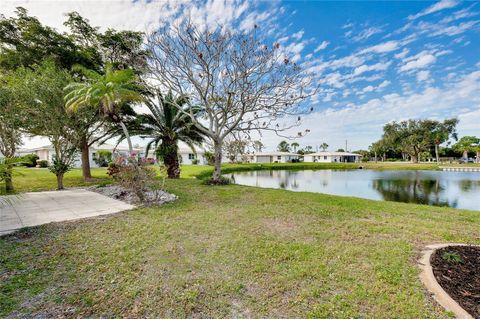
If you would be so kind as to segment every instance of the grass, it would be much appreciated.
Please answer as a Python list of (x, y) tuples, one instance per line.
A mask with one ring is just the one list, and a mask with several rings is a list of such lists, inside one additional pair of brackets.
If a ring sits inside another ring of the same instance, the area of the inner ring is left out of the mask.
[[(46, 168), (15, 168), (13, 178), (16, 191), (21, 192), (52, 190), (56, 188), (57, 184), (55, 175)], [(92, 168), (92, 180), (88, 182), (83, 181), (82, 172), (80, 169), (74, 169), (66, 173), (64, 180), (64, 186), (67, 188), (88, 186), (97, 184), (109, 180), (108, 176), (105, 168)], [(4, 192), (4, 188), (0, 188), (0, 195)]]
[[(416, 262), (423, 245), (439, 242), (459, 242), (480, 244), (478, 229), (480, 213), (462, 210), (268, 189), (260, 189), (235, 185), (211, 187), (191, 178), (167, 181), (168, 191), (179, 195), (178, 201), (156, 208), (143, 208), (108, 216), (72, 222), (55, 223), (22, 230), (16, 234), (0, 238), (0, 316), (79, 317), (220, 318), (228, 317), (341, 318), (445, 318), (450, 317), (427, 295), (419, 280)], [(201, 175), (210, 167), (190, 166), (183, 169), (183, 177)], [(25, 175), (16, 178), (17, 188), (24, 184)], [(72, 172), (69, 183), (76, 184), (76, 173)]]

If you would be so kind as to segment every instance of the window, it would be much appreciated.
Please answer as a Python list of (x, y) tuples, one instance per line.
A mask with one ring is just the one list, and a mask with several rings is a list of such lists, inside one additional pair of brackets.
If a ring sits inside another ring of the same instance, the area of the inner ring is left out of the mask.
[(327, 160), (327, 156), (324, 156), (324, 160)]
[(277, 160), (281, 160), (281, 156), (277, 156)]
[(195, 159), (195, 154), (191, 153), (188, 154), (188, 159), (191, 160)]

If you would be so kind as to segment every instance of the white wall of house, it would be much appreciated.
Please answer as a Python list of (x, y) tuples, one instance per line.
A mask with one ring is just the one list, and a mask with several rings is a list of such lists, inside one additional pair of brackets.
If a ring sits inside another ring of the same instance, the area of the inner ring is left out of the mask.
[(304, 162), (313, 162), (326, 163), (330, 163), (341, 162), (339, 163), (348, 162), (360, 162), (361, 155), (352, 153), (342, 152), (320, 152), (314, 153), (304, 155)]
[(298, 154), (289, 153), (277, 152), (273, 152), (271, 153), (258, 153), (254, 155), (254, 162), (259, 163), (285, 163), (292, 162), (292, 160), (295, 160), (299, 158)]

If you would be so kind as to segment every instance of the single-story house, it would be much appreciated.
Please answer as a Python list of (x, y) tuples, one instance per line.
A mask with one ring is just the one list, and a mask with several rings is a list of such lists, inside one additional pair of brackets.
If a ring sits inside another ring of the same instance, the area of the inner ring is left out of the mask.
[(353, 163), (360, 162), (362, 155), (354, 153), (344, 152), (330, 152), (324, 151), (326, 152), (320, 152), (308, 154), (304, 154), (304, 162), (315, 162), (332, 163), (339, 162), (346, 163), (344, 162)]
[[(96, 152), (100, 150), (106, 150), (111, 151), (113, 155), (120, 155), (124, 156), (128, 155), (129, 150), (128, 147), (122, 146), (116, 146), (108, 144), (104, 144), (100, 145), (94, 143), (89, 149), (89, 161), (91, 167), (98, 167), (94, 160), (96, 156)], [(49, 164), (51, 164), (55, 153), (54, 149), (52, 145), (47, 145), (43, 146), (29, 149), (19, 149), (17, 152), (17, 156), (23, 156), (29, 154), (36, 154), (39, 158), (39, 160), (47, 160)], [(76, 167), (81, 167), (81, 155), (82, 154), (78, 153), (75, 159), (73, 166)], [(134, 147), (133, 151), (140, 156), (144, 156), (144, 149), (142, 148)]]
[(182, 147), (180, 146), (178, 150), (179, 157), (181, 157), (180, 162), (184, 165), (192, 165), (194, 160), (197, 160), (197, 164), (200, 165), (206, 165), (208, 164), (207, 160), (205, 156), (205, 150), (198, 148), (195, 149), (196, 152), (194, 153), (191, 148), (187, 147)]
[(299, 159), (299, 155), (294, 153), (284, 152), (258, 152), (260, 153), (253, 154), (254, 162), (257, 163), (286, 163), (298, 160)]

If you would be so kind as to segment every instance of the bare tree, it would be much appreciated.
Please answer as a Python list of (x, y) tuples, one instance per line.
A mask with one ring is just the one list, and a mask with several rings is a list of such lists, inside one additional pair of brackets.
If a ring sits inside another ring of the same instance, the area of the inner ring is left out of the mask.
[[(207, 136), (212, 140), (214, 150), (215, 166), (212, 182), (219, 182), (221, 175), (222, 147), (225, 138), (233, 132), (241, 132), (248, 135), (253, 131), (270, 130), (277, 132), (285, 131), (299, 124), (301, 114), (308, 112), (301, 102), (316, 92), (311, 87), (311, 77), (287, 57), (282, 47), (277, 43), (268, 44), (260, 38), (256, 26), (252, 31), (245, 33), (234, 32), (225, 27), (220, 26), (214, 30), (202, 29), (188, 22), (173, 26), (168, 26), (148, 36), (148, 46), (150, 50), (149, 66), (152, 83), (158, 83), (158, 90), (170, 90), (179, 95), (185, 95), (189, 97), (188, 101), (192, 106), (201, 108), (200, 117), (190, 112), (193, 123)], [(279, 120), (292, 115), (292, 123), (280, 125)], [(303, 132), (297, 134), (303, 136)]]

